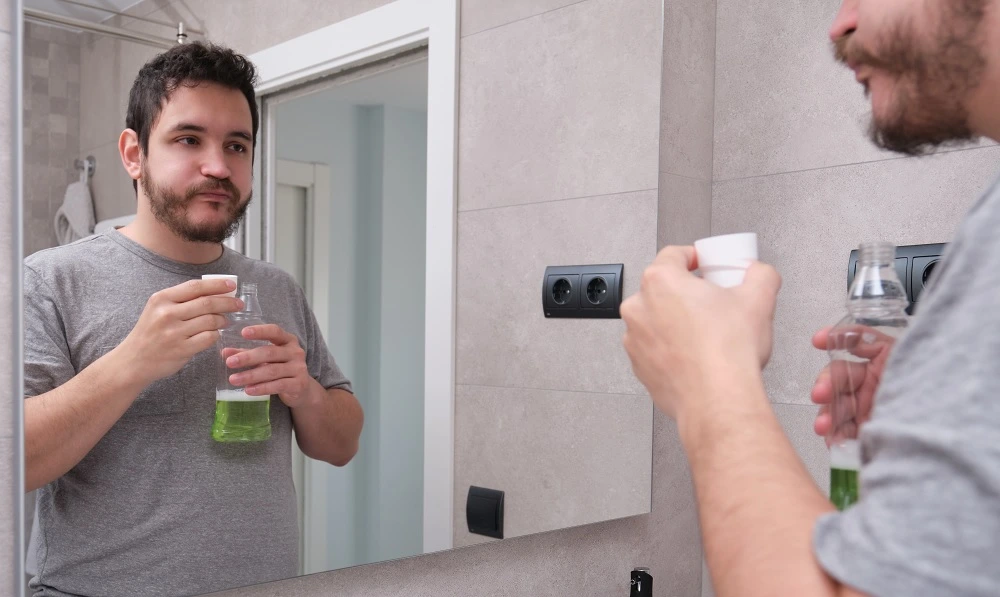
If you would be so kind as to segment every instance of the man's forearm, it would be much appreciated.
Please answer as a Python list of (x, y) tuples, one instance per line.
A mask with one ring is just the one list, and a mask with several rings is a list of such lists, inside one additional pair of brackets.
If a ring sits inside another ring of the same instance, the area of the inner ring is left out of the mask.
[(750, 597), (780, 595), (794, 595), (798, 597), (831, 597), (842, 594), (841, 589), (820, 567), (813, 554), (811, 539), (816, 519), (834, 508), (816, 486), (792, 448), (772, 412), (759, 373), (722, 372), (705, 385), (705, 395), (692, 397), (690, 406), (678, 413), (679, 429), (691, 466), (697, 496), (706, 557), (711, 570), (716, 593), (721, 597)]
[(292, 409), (292, 418), (299, 447), (306, 456), (338, 466), (345, 466), (358, 451), (360, 434), (363, 426), (363, 411), (355, 396), (348, 391), (337, 389), (325, 389), (315, 380), (312, 388), (313, 398), (306, 404)]
[(130, 369), (118, 361), (120, 355), (113, 351), (99, 359), (63, 385), (49, 392), (25, 399), (24, 409), (26, 482), (25, 491), (31, 491), (47, 484), (69, 471), (85, 457), (130, 406), (146, 384), (137, 378), (126, 373)]

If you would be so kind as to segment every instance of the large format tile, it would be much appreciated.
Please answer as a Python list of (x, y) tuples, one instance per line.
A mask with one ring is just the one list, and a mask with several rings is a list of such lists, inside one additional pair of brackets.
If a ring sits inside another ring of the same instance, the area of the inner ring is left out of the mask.
[(712, 186), (711, 182), (661, 173), (660, 178), (657, 220), (657, 247), (661, 248), (667, 245), (690, 245), (696, 240), (710, 236), (711, 232), (712, 198)]
[(705, 181), (712, 181), (715, 69), (716, 47), (715, 38), (716, 0), (680, 0), (664, 2), (663, 63), (662, 74), (660, 171)]
[(454, 526), (456, 547), (496, 540), (468, 532), (465, 513), (469, 486), (483, 487), (505, 491), (505, 537), (513, 537), (649, 513), (651, 504), (652, 404), (648, 396), (599, 394), (466, 386), (459, 386), (456, 392)]
[(624, 263), (624, 296), (637, 292), (642, 270), (654, 259), (656, 240), (656, 190), (610, 196), (460, 213), (458, 226), (457, 337), (457, 382), (462, 384), (611, 393), (644, 393), (642, 385), (636, 380), (621, 342), (625, 327), (620, 320), (576, 319), (545, 319), (540, 293), (545, 266)]
[(501, 3), (494, 0), (461, 0), (461, 35), (464, 37), (544, 13), (589, 0), (507, 0)]
[(714, 172), (715, 181), (881, 159), (889, 155), (874, 148), (866, 139), (868, 104), (852, 73), (833, 60), (827, 33), (838, 8), (838, 2), (788, 2), (718, 0)]
[(965, 212), (996, 176), (1000, 155), (1000, 148), (993, 147), (946, 153), (923, 159), (898, 159), (843, 167), (715, 183), (713, 195), (713, 234), (753, 230), (759, 234), (761, 259), (774, 265), (784, 278), (775, 324), (775, 352), (765, 376), (770, 397), (775, 402), (807, 404), (815, 376), (828, 359), (825, 354), (811, 347), (810, 339), (816, 330), (843, 317), (849, 253), (863, 241), (886, 240), (899, 245), (948, 242)]
[(657, 186), (661, 39), (659, 0), (591, 0), (463, 39), (461, 50), (459, 153), (459, 209), (464, 210), (650, 189)]
[(630, 570), (636, 566), (649, 566), (656, 581), (657, 595), (676, 597), (699, 597), (701, 584), (701, 546), (690, 475), (674, 422), (657, 412), (654, 416), (653, 455), (653, 510), (651, 514), (484, 544), (431, 555), (301, 577), (297, 579), (220, 593), (223, 597), (298, 597), (315, 596), (360, 597), (374, 594), (390, 597), (431, 596), (435, 597), (506, 596), (561, 597), (567, 595), (626, 595)]

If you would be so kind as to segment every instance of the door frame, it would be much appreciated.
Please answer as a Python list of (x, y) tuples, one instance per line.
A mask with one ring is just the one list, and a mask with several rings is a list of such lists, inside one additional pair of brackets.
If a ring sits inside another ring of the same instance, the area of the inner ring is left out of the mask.
[[(308, 272), (306, 285), (303, 289), (311, 305), (327, 305), (329, 300), (329, 268), (321, 267), (322, 261), (315, 258), (315, 254), (324, 255), (329, 254), (329, 238), (319, 223), (330, 221), (330, 202), (315, 199), (330, 197), (331, 177), (329, 165), (280, 159), (276, 161), (274, 183), (304, 188), (306, 196), (306, 268)], [(299, 575), (325, 569), (325, 558), (318, 557), (327, 553), (327, 534), (316, 530), (326, 529), (326, 504), (318, 503), (314, 488), (327, 486), (326, 466), (307, 466), (308, 460), (299, 448), (293, 432), (292, 453), (293, 481), (297, 491), (298, 509), (300, 561)], [(320, 329), (328, 330), (329, 312), (325, 309), (313, 310)], [(302, 523), (306, 520), (310, 521), (308, 525)]]
[[(260, 100), (299, 85), (422, 46), (428, 46), (427, 196), (424, 427), (423, 554), (453, 547), (455, 353), (456, 308), (457, 130), (459, 19), (459, 0), (398, 0), (390, 4), (293, 39), (248, 56), (258, 68), (259, 81), (256, 91)], [(267, 222), (273, 221), (274, 202), (269, 188), (276, 175), (273, 156), (262, 145), (255, 175), (255, 191), (261, 200), (248, 214), (242, 237), (235, 244), (251, 257), (273, 260)], [(265, 114), (262, 123), (265, 139), (274, 139), (273, 116)]]

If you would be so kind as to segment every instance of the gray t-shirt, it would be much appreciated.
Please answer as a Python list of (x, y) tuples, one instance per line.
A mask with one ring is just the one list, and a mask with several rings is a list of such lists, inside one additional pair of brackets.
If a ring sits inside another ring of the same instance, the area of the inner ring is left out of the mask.
[[(214, 416), (217, 355), (212, 349), (201, 352), (176, 374), (151, 384), (79, 464), (59, 479), (39, 489), (27, 563), (35, 596), (96, 595), (108, 596), (191, 595), (295, 576), (298, 565), (297, 502), (291, 476), (291, 411), (275, 396), (270, 401), (272, 436), (268, 441), (249, 443), (216, 443), (209, 435)], [(114, 231), (32, 255), (25, 262), (25, 396), (40, 395), (63, 384), (121, 342), (133, 328), (151, 294), (209, 273), (236, 274), (241, 282), (256, 282), (264, 319), (296, 335), (307, 354), (308, 372), (325, 387), (352, 388), (331, 357), (301, 289), (288, 274), (271, 264), (250, 259), (228, 249), (213, 264), (191, 265), (164, 259)]]
[(814, 548), (820, 564), (836, 579), (874, 597), (995, 597), (1000, 595), (1000, 181), (972, 209), (939, 267), (908, 331), (894, 349), (877, 394), (873, 417), (862, 429), (861, 501), (846, 511), (821, 517), (814, 532)]

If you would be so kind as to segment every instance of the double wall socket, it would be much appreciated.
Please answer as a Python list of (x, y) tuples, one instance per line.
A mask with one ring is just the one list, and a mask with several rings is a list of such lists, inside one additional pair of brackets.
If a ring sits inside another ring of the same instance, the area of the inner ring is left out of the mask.
[(606, 264), (602, 265), (567, 266), (548, 266), (543, 277), (542, 299), (543, 309), (546, 318), (620, 318), (620, 306), (622, 299), (623, 264)]
[[(896, 248), (896, 258), (895, 265), (897, 273), (905, 288), (910, 304), (910, 312), (918, 301), (921, 293), (928, 283), (933, 272), (945, 250), (947, 244), (927, 244), (921, 245), (900, 246)], [(850, 255), (848, 274), (848, 289), (856, 276), (859, 251), (854, 249)]]

